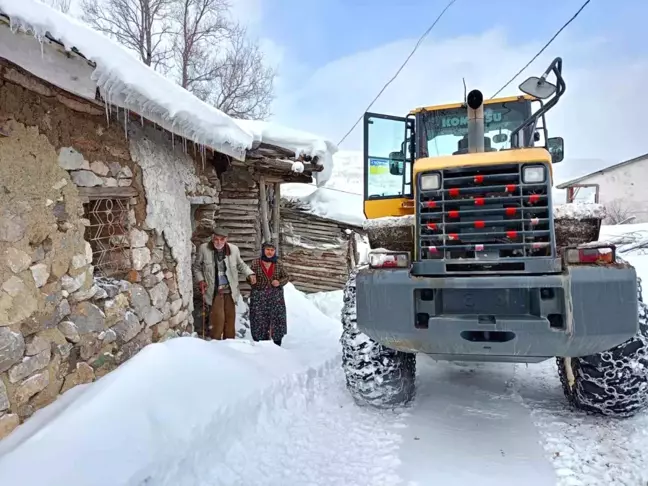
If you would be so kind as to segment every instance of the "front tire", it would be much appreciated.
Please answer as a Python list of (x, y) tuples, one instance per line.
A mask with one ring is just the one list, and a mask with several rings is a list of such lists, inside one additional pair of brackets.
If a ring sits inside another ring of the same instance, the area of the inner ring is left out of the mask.
[(356, 269), (350, 275), (344, 290), (344, 304), (342, 310), (343, 333), (341, 337), (342, 353), (342, 366), (345, 373), (347, 388), (358, 405), (368, 405), (380, 408), (393, 408), (408, 404), (415, 396), (415, 386), (416, 355), (392, 350), (376, 342), (358, 330), (356, 308)]
[(625, 418), (633, 416), (648, 406), (648, 307), (643, 303), (641, 279), (637, 278), (639, 332), (631, 339), (608, 351), (589, 356), (576, 358), (557, 358), (558, 371), (565, 396), (572, 406), (583, 411), (612, 417)]

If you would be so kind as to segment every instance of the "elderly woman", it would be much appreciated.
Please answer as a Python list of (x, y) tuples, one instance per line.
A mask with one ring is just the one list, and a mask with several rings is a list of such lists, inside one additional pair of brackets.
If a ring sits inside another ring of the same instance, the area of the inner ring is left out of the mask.
[(275, 245), (268, 243), (263, 243), (261, 253), (261, 257), (253, 261), (251, 268), (256, 278), (256, 283), (252, 285), (250, 300), (250, 323), (253, 340), (259, 341), (272, 339), (276, 345), (280, 346), (283, 338), (287, 332), (287, 319), (283, 288), (288, 282), (289, 277), (277, 257)]

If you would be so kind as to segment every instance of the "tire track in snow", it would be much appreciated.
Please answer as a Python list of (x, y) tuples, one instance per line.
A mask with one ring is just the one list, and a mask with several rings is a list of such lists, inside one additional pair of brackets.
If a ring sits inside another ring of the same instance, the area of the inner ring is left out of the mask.
[(532, 422), (529, 411), (514, 398), (511, 388), (515, 371), (514, 365), (508, 364), (434, 362), (428, 357), (418, 356), (417, 396), (412, 408), (408, 413), (407, 427), (403, 432), (405, 439), (400, 455), (402, 460), (401, 475), (408, 480), (408, 486), (449, 485), (518, 486), (523, 479), (525, 486), (555, 486), (556, 476), (540, 445), (541, 438)]
[(557, 486), (648, 486), (648, 412), (629, 419), (615, 419), (589, 415), (571, 409), (564, 398), (554, 362), (550, 361), (521, 370), (517, 374), (515, 387), (518, 400), (528, 408), (535, 423), (542, 436), (546, 457), (552, 461), (558, 476)]
[(302, 486), (337, 485), (354, 486), (397, 485), (404, 484), (395, 473), (400, 463), (398, 456), (401, 438), (398, 428), (403, 425), (401, 415), (396, 412), (378, 412), (357, 407), (345, 390), (343, 370), (336, 368), (320, 381), (316, 387), (314, 397), (295, 397), (292, 406), (273, 410), (269, 409), (256, 428), (249, 430), (234, 443), (220, 465), (216, 465), (202, 484), (209, 485)]
[(413, 406), (396, 411), (380, 411), (355, 405), (345, 388), (343, 372), (336, 367), (323, 377), (307, 395), (296, 394), (289, 405), (266, 409), (255, 427), (250, 427), (228, 446), (226, 453), (202, 480), (203, 485), (313, 486), (338, 484), (347, 486), (465, 485), (477, 482), (481, 485), (518, 485), (522, 476), (528, 486), (555, 486), (556, 476), (540, 444), (540, 437), (531, 421), (529, 411), (512, 396), (509, 385), (515, 369), (514, 365), (463, 365), (427, 362), (423, 357), (419, 371), (419, 392)]

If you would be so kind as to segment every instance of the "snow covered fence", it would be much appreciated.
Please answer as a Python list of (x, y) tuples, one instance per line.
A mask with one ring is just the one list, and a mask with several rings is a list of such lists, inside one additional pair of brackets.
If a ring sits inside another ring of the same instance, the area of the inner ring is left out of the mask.
[[(137, 484), (176, 485), (189, 474), (197, 479), (220, 456), (246, 427), (254, 427), (266, 416), (296, 400), (309, 400), (318, 377), (328, 369), (338, 365), (339, 322), (325, 316), (290, 284), (286, 288), (289, 330), (284, 349), (270, 343), (251, 343), (247, 341), (206, 342), (195, 338), (181, 338), (150, 345), (122, 366), (95, 383), (74, 388), (51, 405), (37, 412), (30, 421), (20, 427), (0, 443), (0, 484), (78, 485), (109, 486)], [(41, 458), (43, 467), (34, 467), (34, 458)], [(82, 451), (82, 461), (75, 451)]]

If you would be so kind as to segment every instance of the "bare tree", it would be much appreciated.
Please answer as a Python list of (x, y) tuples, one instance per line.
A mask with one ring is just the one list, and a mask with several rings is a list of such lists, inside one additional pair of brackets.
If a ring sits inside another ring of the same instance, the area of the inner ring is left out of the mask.
[(68, 13), (70, 9), (71, 5), (71, 0), (49, 0), (48, 2), (50, 6), (54, 8), (59, 10), (64, 13)]
[(138, 53), (144, 63), (177, 79), (180, 85), (200, 98), (232, 116), (245, 119), (261, 119), (268, 116), (273, 96), (275, 72), (266, 66), (263, 54), (257, 43), (249, 40), (245, 29), (229, 18), (230, 0), (82, 0), (83, 20), (96, 29), (111, 36), (126, 47)]
[(273, 94), (275, 73), (273, 69), (265, 65), (263, 54), (257, 43), (248, 40), (245, 29), (237, 27), (233, 32), (224, 57), (214, 61), (218, 68), (216, 78), (212, 81), (209, 101), (221, 110), (232, 116), (243, 119), (263, 119), (270, 115), (270, 106), (274, 98)]
[(179, 82), (181, 86), (203, 99), (207, 97), (208, 91), (204, 85), (210, 81), (216, 76), (215, 65), (211, 62), (214, 48), (227, 38), (231, 27), (226, 15), (230, 6), (227, 0), (178, 0), (175, 10), (176, 27), (173, 45), (174, 60), (178, 69)]
[(180, 84), (201, 99), (212, 104), (229, 115), (245, 119), (261, 119), (269, 116), (269, 108), (273, 98), (274, 70), (265, 66), (263, 54), (257, 44), (248, 40), (246, 30), (235, 23), (228, 20), (227, 15), (230, 6), (227, 0), (180, 0), (180, 5), (176, 17), (178, 24), (177, 34), (174, 43), (174, 58), (178, 67)]
[(83, 0), (81, 6), (83, 13), (82, 19), (95, 29), (112, 37), (126, 47), (136, 51), (144, 63), (158, 70), (165, 70), (170, 56), (170, 49), (168, 43), (168, 36), (172, 31), (169, 16), (176, 0)]
[(616, 199), (605, 205), (606, 215), (606, 223), (611, 225), (624, 224), (630, 223), (634, 218), (632, 217), (632, 213), (623, 202), (618, 199)]

